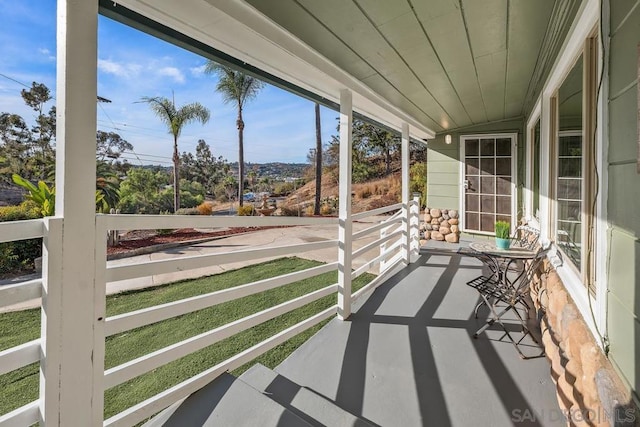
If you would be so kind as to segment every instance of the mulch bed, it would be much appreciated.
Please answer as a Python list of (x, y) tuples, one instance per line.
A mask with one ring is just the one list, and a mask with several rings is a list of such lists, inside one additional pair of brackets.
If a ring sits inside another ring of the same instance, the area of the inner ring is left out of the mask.
[(274, 228), (283, 228), (287, 226), (264, 226), (262, 227), (234, 227), (208, 232), (197, 231), (192, 228), (188, 228), (178, 229), (168, 233), (159, 234), (154, 230), (133, 230), (121, 235), (120, 241), (117, 246), (107, 248), (107, 255), (125, 253), (139, 248), (162, 244), (187, 241), (200, 239), (222, 237), (248, 232), (263, 230)]

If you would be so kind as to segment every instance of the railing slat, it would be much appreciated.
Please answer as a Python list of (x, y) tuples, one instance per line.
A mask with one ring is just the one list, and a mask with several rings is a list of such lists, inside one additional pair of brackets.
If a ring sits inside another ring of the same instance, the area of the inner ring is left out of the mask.
[(232, 300), (244, 297), (329, 272), (337, 270), (339, 264), (335, 262), (275, 277), (239, 286), (160, 305), (155, 306), (107, 318), (105, 326), (105, 335), (109, 336), (135, 328), (206, 308)]
[(177, 343), (105, 371), (105, 389), (113, 387), (147, 372), (213, 344), (238, 333), (312, 302), (337, 291), (338, 285), (334, 284), (262, 311)]
[(34, 401), (11, 412), (0, 416), (0, 427), (5, 427), (28, 426), (36, 424), (40, 421), (39, 408), (39, 401)]
[(293, 226), (337, 224), (337, 218), (331, 217), (298, 217), (276, 216), (263, 217), (241, 216), (204, 216), (182, 215), (131, 215), (127, 214), (109, 215), (97, 214), (97, 222), (109, 229), (128, 230), (135, 229), (139, 230), (148, 229), (206, 228), (235, 227), (287, 226)]
[(259, 343), (209, 369), (162, 392), (106, 420), (104, 424), (105, 427), (127, 427), (138, 423), (161, 411), (176, 402), (187, 397), (194, 392), (200, 389), (225, 372), (233, 370), (243, 365), (302, 332), (333, 316), (337, 313), (337, 306), (335, 305), (298, 323)]
[(354, 214), (351, 216), (352, 220), (357, 220), (365, 218), (371, 216), (383, 214), (393, 210), (402, 208), (403, 204), (401, 202), (396, 204), (387, 206), (360, 213)]
[(0, 222), (0, 243), (43, 237), (44, 233), (43, 219), (35, 219), (31, 220)]
[(400, 223), (403, 222), (403, 218), (393, 218), (393, 219), (385, 221), (375, 225), (362, 230), (353, 234), (353, 239), (356, 240), (362, 237), (374, 232), (391, 226), (396, 223)]
[(267, 248), (241, 250), (233, 252), (222, 253), (153, 261), (138, 264), (113, 266), (107, 268), (107, 282), (118, 281), (140, 277), (189, 270), (214, 265), (219, 265), (233, 262), (279, 256), (335, 247), (337, 248), (337, 240), (328, 240), (319, 242), (307, 243)]
[(365, 253), (378, 247), (379, 245), (403, 234), (403, 230), (398, 230), (375, 241), (353, 252), (353, 258), (356, 258)]
[(40, 362), (40, 339), (37, 339), (18, 346), (10, 348), (1, 352), (0, 353), (0, 375), (2, 375), (36, 362)]
[(4, 307), (16, 304), (38, 298), (42, 297), (42, 279), (36, 279), (27, 281), (10, 285), (0, 286), (0, 307)]
[(402, 253), (399, 253), (394, 256), (390, 262), (390, 266), (383, 272), (381, 272), (378, 276), (354, 293), (352, 297), (354, 302), (356, 301), (364, 294), (375, 289), (387, 280), (392, 272), (403, 263), (403, 258)]
[(402, 241), (398, 240), (398, 241), (388, 248), (381, 254), (375, 258), (369, 261), (352, 272), (352, 280), (358, 277), (365, 272), (379, 263), (383, 260), (389, 257), (395, 252), (402, 246)]

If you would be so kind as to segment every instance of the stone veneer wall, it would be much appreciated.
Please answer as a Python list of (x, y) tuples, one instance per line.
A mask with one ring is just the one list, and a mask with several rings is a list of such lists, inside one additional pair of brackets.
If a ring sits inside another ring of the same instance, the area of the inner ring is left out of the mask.
[(632, 400), (609, 361), (598, 345), (572, 299), (566, 290), (558, 275), (547, 260), (532, 284), (531, 295), (541, 323), (542, 337), (545, 353), (551, 364), (551, 375), (556, 385), (558, 402), (568, 419), (568, 426), (640, 426), (640, 413), (633, 404)]
[(441, 241), (446, 241), (452, 243), (458, 243), (460, 234), (459, 227), (459, 214), (457, 210), (440, 209), (426, 207), (424, 215), (424, 223), (422, 226), (422, 230), (424, 233), (424, 239), (427, 240), (431, 239)]

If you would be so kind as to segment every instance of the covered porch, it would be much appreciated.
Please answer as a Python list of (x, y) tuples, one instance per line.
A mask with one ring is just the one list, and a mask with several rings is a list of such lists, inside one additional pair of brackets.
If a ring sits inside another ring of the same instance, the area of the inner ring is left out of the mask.
[[(419, 200), (409, 189), (409, 142), (429, 143), (445, 160), (429, 169), (431, 183), (450, 187), (445, 195), (431, 189), (431, 197), (456, 210), (463, 194), (459, 145), (451, 145), (452, 136), (492, 134), (510, 133), (509, 165), (523, 165), (509, 175), (511, 225), (524, 219), (539, 227), (543, 239), (556, 240), (557, 195), (553, 177), (538, 171), (538, 190), (534, 190), (534, 139), (538, 128), (538, 163), (554, 171), (556, 92), (583, 50), (590, 46), (587, 76), (593, 84), (600, 52), (595, 41), (603, 4), (594, 0), (547, 0), (544, 8), (536, 2), (491, 1), (491, 8), (467, 1), (405, 2), (398, 9), (390, 2), (362, 1), (340, 2), (233, 0), (192, 0), (188, 2), (58, 0), (58, 130), (56, 168), (56, 216), (37, 220), (0, 224), (0, 242), (43, 237), (43, 278), (0, 289), (3, 306), (42, 297), (41, 338), (0, 352), (0, 374), (34, 363), (40, 364), (39, 398), (0, 417), (0, 427), (40, 424), (48, 426), (132, 426), (162, 413), (152, 424), (182, 425), (196, 413), (201, 424), (215, 412), (210, 402), (225, 400), (219, 388), (230, 391), (235, 380), (227, 373), (328, 318), (331, 322), (276, 369), (276, 373), (322, 398), (321, 408), (337, 407), (353, 424), (404, 425), (564, 425), (547, 359), (521, 360), (497, 327), (474, 339), (470, 336), (487, 318), (472, 316), (479, 297), (465, 282), (480, 274), (481, 263), (455, 253), (419, 253), (420, 214)], [(338, 218), (270, 218), (110, 215), (95, 215), (95, 149), (96, 115), (97, 17), (100, 13), (225, 64), (229, 64), (340, 112), (340, 189)], [(137, 265), (106, 267), (107, 230), (248, 226), (311, 226), (321, 224), (335, 227), (337, 238), (284, 246), (152, 261)], [(114, 316), (106, 316), (105, 288), (108, 283), (253, 259), (327, 249), (335, 250), (336, 261), (309, 269)], [(329, 272), (337, 272), (337, 282), (105, 370), (105, 342), (108, 337)], [(190, 378), (132, 404), (129, 408), (105, 420), (104, 392), (254, 326), (327, 296), (335, 297), (335, 304)], [(362, 117), (398, 133), (402, 147), (402, 187), (399, 203), (355, 215), (351, 211), (353, 117)], [(598, 284), (593, 295), (572, 266), (554, 263), (568, 285), (564, 300), (576, 300), (591, 353), (605, 359), (607, 315), (607, 172), (585, 182), (584, 195), (598, 185), (601, 191), (581, 199), (592, 220), (582, 223), (584, 239), (601, 243), (596, 255), (582, 254)], [(283, 412), (294, 426), (319, 420), (286, 407), (293, 402), (266, 400), (257, 382), (252, 391), (243, 386), (226, 408), (229, 423), (250, 425), (270, 412), (273, 425), (284, 425)], [(607, 127), (594, 128), (594, 117), (608, 117), (607, 97), (596, 98), (593, 86), (582, 134), (595, 136), (583, 160), (605, 169)], [(352, 280), (374, 267), (380, 275), (357, 293), (352, 291)], [(635, 372), (637, 350), (621, 351), (626, 372)], [(565, 405), (581, 412), (586, 401), (580, 393), (568, 394)], [(387, 216), (354, 233), (353, 222), (380, 215)], [(246, 406), (244, 390), (260, 396), (264, 405)], [(376, 240), (358, 247), (353, 242), (368, 236)], [(373, 252), (366, 262), (354, 263), (354, 259)], [(489, 225), (500, 215), (495, 208)]]

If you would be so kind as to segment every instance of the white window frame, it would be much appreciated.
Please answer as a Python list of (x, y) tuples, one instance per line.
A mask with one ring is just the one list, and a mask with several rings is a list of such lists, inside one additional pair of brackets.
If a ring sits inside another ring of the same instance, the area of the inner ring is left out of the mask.
[[(595, 262), (597, 270), (596, 277), (596, 295), (593, 297), (578, 274), (568, 265), (554, 265), (558, 274), (594, 336), (598, 330), (603, 334), (607, 334), (607, 308), (608, 282), (606, 273), (608, 248), (607, 235), (607, 202), (608, 170), (607, 166), (608, 156), (608, 138), (607, 134), (608, 124), (608, 70), (605, 65), (602, 85), (597, 108), (598, 129), (595, 142), (597, 147), (596, 163), (599, 173), (599, 192), (596, 199), (597, 211), (596, 210), (595, 234), (598, 245)], [(589, 0), (583, 2), (556, 62), (546, 82), (539, 100), (541, 104), (541, 133), (540, 226), (542, 239), (550, 237), (552, 227), (550, 191), (553, 184), (550, 180), (551, 144), (550, 140), (552, 125), (550, 116), (552, 99), (582, 51), (585, 43), (601, 18), (600, 0)], [(609, 13), (607, 8), (602, 15), (603, 34), (608, 34), (609, 26)], [(605, 52), (609, 51), (607, 38)], [(599, 346), (604, 345), (600, 340), (596, 340)]]
[[(534, 135), (533, 133), (538, 122), (541, 118), (541, 114), (542, 104), (540, 98), (536, 103), (532, 112), (527, 122), (525, 139), (526, 143), (525, 158), (525, 185), (523, 189), (523, 196), (525, 208), (524, 215), (525, 219), (529, 225), (539, 229), (540, 225), (533, 209), (534, 197), (533, 187), (534, 177)], [(539, 173), (543, 169), (540, 161), (540, 168)], [(539, 209), (542, 207), (539, 202)]]
[(465, 178), (465, 140), (487, 138), (511, 138), (511, 175), (512, 179), (511, 184), (511, 233), (513, 233), (517, 225), (517, 182), (518, 173), (517, 169), (518, 147), (518, 134), (514, 132), (508, 133), (476, 134), (460, 135), (459, 140), (459, 169), (460, 173), (459, 192), (460, 201), (459, 206), (461, 231), (473, 234), (495, 236), (494, 232), (486, 232), (475, 230), (467, 230), (466, 225), (465, 186), (464, 188)]

